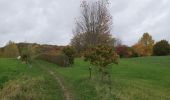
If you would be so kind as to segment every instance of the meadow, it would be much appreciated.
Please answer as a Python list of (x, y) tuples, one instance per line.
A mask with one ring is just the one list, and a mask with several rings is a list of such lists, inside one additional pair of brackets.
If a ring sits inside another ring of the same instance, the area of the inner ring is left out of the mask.
[[(89, 66), (91, 66), (88, 62), (84, 62), (84, 60), (79, 58), (75, 59), (75, 64), (70, 67), (64, 68), (60, 67), (55, 64), (40, 60), (37, 60), (33, 62), (31, 67), (15, 59), (10, 59), (4, 58), (0, 60), (0, 88), (1, 86), (0, 94), (0, 99), (3, 100), (45, 100), (65, 100), (63, 91), (57, 81), (56, 81), (54, 76), (50, 75), (50, 71), (54, 72), (54, 74), (62, 80), (62, 83), (70, 94), (70, 100), (100, 100), (100, 93), (103, 91), (98, 91), (99, 85), (94, 82), (93, 78), (89, 80)], [(111, 71), (112, 79), (112, 88), (110, 100), (170, 100), (170, 56), (162, 56), (158, 57), (147, 57), (131, 58), (127, 58), (120, 59), (119, 65), (114, 65), (116, 64), (111, 65), (112, 69)], [(95, 75), (94, 67), (92, 66), (92, 77), (96, 76)]]
[(34, 64), (31, 66), (26, 65), (26, 64), (21, 62), (21, 61), (15, 59), (1, 58), (0, 61), (0, 89), (1, 87), (0, 94), (0, 100), (45, 100), (63, 100), (63, 95), (60, 88), (54, 78), (50, 76), (47, 72), (41, 69), (38, 65)]

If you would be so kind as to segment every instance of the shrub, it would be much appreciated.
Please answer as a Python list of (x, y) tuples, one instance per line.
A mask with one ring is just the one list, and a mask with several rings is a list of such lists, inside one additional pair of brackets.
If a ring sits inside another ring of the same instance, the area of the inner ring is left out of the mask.
[(118, 64), (118, 60), (119, 56), (115, 52), (113, 49), (113, 47), (109, 46), (99, 45), (101, 46), (94, 47), (87, 50), (84, 57), (85, 57), (85, 61), (90, 61), (91, 64), (97, 66), (99, 70), (100, 73), (101, 71), (102, 78), (101, 76), (102, 80), (103, 80), (107, 72), (108, 66), (110, 64), (114, 63)]
[(138, 53), (135, 51), (133, 47), (129, 47), (128, 51), (129, 57), (139, 57)]
[(116, 53), (121, 57), (119, 58), (129, 57), (128, 47), (125, 45), (120, 45), (116, 47)]
[(116, 47), (116, 53), (121, 57), (119, 58), (124, 58), (137, 57), (139, 56), (136, 50), (137, 49), (132, 48), (134, 47), (129, 47), (125, 45), (120, 45)]
[(71, 64), (74, 64), (74, 60), (75, 54), (76, 53), (74, 48), (69, 46), (65, 47), (64, 46), (63, 50), (62, 50), (65, 55), (68, 56), (69, 60), (70, 65)]
[(155, 44), (153, 49), (154, 55), (161, 56), (170, 54), (170, 43), (169, 45), (168, 41), (164, 40), (162, 40), (160, 41)]
[(34, 49), (33, 49), (31, 44), (29, 45), (23, 44), (25, 45), (19, 46), (18, 47), (20, 52), (21, 60), (26, 62), (27, 63), (31, 63), (32, 62), (32, 58), (34, 54)]
[(54, 63), (60, 66), (66, 67), (70, 65), (69, 63), (69, 59), (66, 55), (62, 54), (56, 54), (44, 53), (46, 54), (41, 54), (38, 58), (49, 62)]

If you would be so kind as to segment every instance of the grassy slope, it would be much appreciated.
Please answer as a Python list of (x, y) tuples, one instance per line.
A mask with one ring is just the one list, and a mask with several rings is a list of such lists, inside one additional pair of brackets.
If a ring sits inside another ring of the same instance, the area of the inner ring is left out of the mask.
[(3, 99), (8, 100), (49, 100), (63, 100), (63, 95), (57, 83), (56, 85), (56, 80), (46, 73), (46, 71), (42, 70), (41, 69), (38, 65), (34, 64), (33, 64), (32, 68), (29, 68), (26, 64), (22, 64), (22, 63), (14, 59), (0, 59), (0, 89), (1, 87), (0, 94), (0, 99), (3, 100)]
[(88, 63), (84, 63), (82, 60), (78, 59), (77, 58), (75, 65), (73, 67), (67, 68), (63, 68), (59, 67), (54, 64), (42, 61), (38, 61), (38, 63), (41, 63), (44, 67), (47, 66), (48, 66), (49, 69), (54, 71), (55, 73), (56, 71), (57, 76), (59, 76), (64, 81), (66, 88), (68, 88), (70, 93), (72, 93), (72, 100), (99, 100), (96, 93), (95, 89), (92, 83), (89, 82), (88, 77), (88, 70), (87, 66), (89, 66), (89, 64)]
[[(118, 100), (170, 100), (170, 56), (166, 56), (168, 57), (153, 57), (139, 58), (125, 59), (121, 59), (119, 65), (113, 65), (112, 70), (113, 92), (113, 97)], [(66, 82), (65, 83), (72, 88), (72, 92), (74, 93), (74, 100), (98, 100), (97, 95), (92, 83), (88, 80), (89, 75), (88, 70), (88, 68), (89, 64), (78, 58), (72, 68), (61, 68), (55, 67), (55, 65), (51, 65), (54, 67), (50, 67), (52, 68), (63, 77), (64, 77)]]
[(114, 87), (115, 91), (114, 93), (116, 97), (122, 100), (169, 100), (170, 98), (170, 56), (168, 57), (155, 57), (141, 58), (125, 59), (121, 60), (120, 65), (117, 67), (113, 67), (113, 71), (112, 75), (114, 82)]
[[(113, 65), (112, 70), (113, 92), (113, 97), (117, 99), (118, 100), (169, 100), (170, 98), (170, 56), (166, 56), (168, 57), (155, 57), (139, 58), (125, 59), (121, 59), (119, 65)], [(93, 83), (88, 79), (89, 75), (88, 70), (89, 63), (87, 63), (80, 59), (76, 59), (76, 61), (74, 65), (70, 68), (61, 68), (57, 66), (54, 64), (42, 61), (37, 61), (31, 69), (22, 64), (19, 64), (19, 67), (15, 67), (18, 66), (17, 62), (14, 60), (0, 59), (0, 86), (2, 87), (4, 83), (11, 79), (15, 80), (19, 78), (24, 75), (31, 77), (43, 79), (46, 80), (45, 85), (43, 82), (39, 84), (44, 88), (42, 92), (42, 90), (38, 90), (36, 91), (41, 91), (45, 100), (51, 100), (55, 99), (51, 97), (60, 98), (57, 100), (62, 100), (62, 94), (55, 81), (55, 80), (44, 71), (40, 69), (43, 65), (43, 67), (47, 67), (55, 72), (59, 76), (64, 79), (65, 85), (68, 88), (70, 88), (70, 92), (72, 92), (73, 98), (73, 100), (100, 100), (97, 94)], [(42, 66), (40, 67), (33, 67), (35, 66)], [(1, 67), (1, 66), (5, 66), (6, 67)], [(51, 99), (46, 99), (49, 98)]]

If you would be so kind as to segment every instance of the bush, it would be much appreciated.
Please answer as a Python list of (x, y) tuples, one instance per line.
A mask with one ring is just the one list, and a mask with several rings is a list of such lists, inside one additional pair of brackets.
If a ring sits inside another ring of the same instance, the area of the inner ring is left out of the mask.
[(129, 57), (139, 57), (138, 53), (136, 52), (135, 51), (133, 47), (129, 47), (129, 51), (128, 54), (129, 52)]
[(116, 52), (120, 57), (121, 58), (125, 58), (136, 57), (140, 56), (138, 54), (133, 47), (129, 47), (125, 45), (120, 45), (116, 47)]
[(32, 58), (34, 54), (34, 49), (33, 49), (31, 44), (28, 45), (24, 44), (21, 46), (22, 45), (18, 46), (20, 52), (21, 60), (27, 63), (31, 63), (32, 62)]
[(67, 57), (68, 55), (69, 61), (70, 64), (74, 64), (74, 60), (75, 54), (76, 53), (74, 48), (69, 46), (63, 48), (63, 52)]
[(69, 59), (66, 55), (62, 54), (53, 54), (45, 53), (47, 54), (43, 54), (38, 57), (38, 58), (49, 62), (54, 63), (60, 66), (65, 67), (69, 66), (70, 64), (69, 63)]
[(129, 57), (128, 48), (126, 45), (120, 45), (116, 47), (116, 53), (121, 57), (119, 58), (124, 58), (125, 56), (125, 58)]
[(153, 49), (154, 55), (161, 56), (170, 54), (170, 43), (169, 45), (168, 41), (164, 40), (162, 40), (160, 41), (155, 44)]

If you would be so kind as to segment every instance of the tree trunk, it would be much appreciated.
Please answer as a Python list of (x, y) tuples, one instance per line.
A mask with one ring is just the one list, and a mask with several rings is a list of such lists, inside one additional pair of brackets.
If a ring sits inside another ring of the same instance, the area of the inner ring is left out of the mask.
[(92, 69), (90, 65), (89, 70), (90, 76), (90, 80), (92, 76), (92, 71), (91, 73)]

